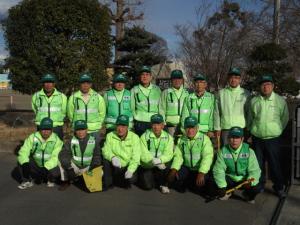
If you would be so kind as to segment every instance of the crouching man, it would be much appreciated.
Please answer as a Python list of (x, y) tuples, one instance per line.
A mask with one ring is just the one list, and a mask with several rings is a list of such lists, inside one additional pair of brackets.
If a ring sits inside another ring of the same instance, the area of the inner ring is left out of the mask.
[(230, 189), (240, 184), (246, 180), (254, 179), (253, 181), (248, 183), (243, 186), (244, 191), (243, 194), (245, 200), (252, 204), (256, 202), (254, 200), (259, 191), (258, 184), (261, 172), (257, 159), (253, 150), (249, 148), (249, 144), (243, 143), (244, 138), (243, 129), (240, 127), (232, 127), (229, 131), (229, 144), (225, 145), (218, 153), (217, 158), (213, 170), (213, 175), (217, 188), (217, 192), (220, 200), (228, 200), (232, 193), (226, 194), (226, 190)]
[(115, 185), (125, 188), (130, 188), (131, 184), (135, 183), (137, 178), (135, 173), (139, 165), (140, 161), (140, 140), (138, 136), (133, 132), (128, 130), (129, 122), (129, 117), (126, 115), (119, 115), (116, 122), (116, 130), (107, 134), (105, 143), (102, 149), (104, 160), (103, 164), (104, 166), (104, 171), (105, 171), (103, 180), (104, 184), (104, 189), (107, 189)]
[(213, 147), (211, 142), (208, 136), (199, 131), (198, 126), (198, 120), (194, 117), (187, 117), (184, 122), (185, 134), (179, 140), (177, 145), (175, 149), (174, 158), (172, 163), (170, 172), (168, 176), (168, 180), (171, 184), (173, 182), (175, 188), (182, 192), (184, 192), (187, 187), (199, 193), (206, 194), (204, 188), (206, 183), (208, 179), (208, 173), (210, 169), (213, 159)]
[(54, 187), (54, 183), (60, 174), (58, 164), (58, 155), (62, 148), (63, 143), (57, 135), (53, 131), (53, 121), (49, 118), (43, 118), (40, 123), (39, 131), (35, 132), (28, 137), (25, 141), (23, 145), (18, 153), (18, 163), (21, 170), (22, 179), (22, 183), (17, 187), (20, 189), (24, 189), (32, 187), (34, 184), (33, 180), (37, 183), (46, 182), (48, 187)]
[(141, 166), (139, 169), (139, 184), (143, 189), (150, 190), (158, 186), (163, 194), (169, 193), (169, 189), (167, 185), (167, 176), (170, 166), (170, 162), (173, 157), (173, 144), (174, 146), (173, 138), (170, 134), (163, 130), (164, 128), (164, 123), (163, 116), (159, 114), (155, 114), (151, 116), (151, 129), (148, 129), (141, 137)]
[(84, 172), (91, 172), (95, 168), (101, 165), (100, 140), (93, 135), (88, 133), (88, 129), (87, 124), (85, 120), (77, 120), (74, 124), (75, 135), (71, 139), (70, 141), (63, 146), (63, 150), (60, 152), (59, 157), (62, 183), (58, 190), (63, 191), (69, 186), (71, 182), (75, 181), (76, 177), (83, 175)]

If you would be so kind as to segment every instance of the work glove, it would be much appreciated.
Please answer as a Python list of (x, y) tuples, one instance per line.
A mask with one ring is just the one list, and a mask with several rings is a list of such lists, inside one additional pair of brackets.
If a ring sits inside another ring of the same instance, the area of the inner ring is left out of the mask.
[(168, 175), (167, 180), (170, 184), (171, 183), (174, 181), (176, 176), (179, 176), (177, 174), (177, 170), (175, 169), (171, 169)]
[(156, 165), (158, 169), (162, 170), (166, 169), (166, 168), (165, 164), (161, 163), (162, 164), (158, 164)]
[(163, 163), (162, 162), (159, 158), (153, 158), (152, 160), (152, 164), (156, 166), (159, 164)]
[(112, 164), (114, 167), (121, 168), (121, 163), (119, 158), (115, 156), (112, 158)]
[(125, 179), (131, 179), (133, 175), (133, 173), (127, 170), (125, 173)]
[(69, 180), (72, 181), (74, 181), (77, 175), (76, 174), (73, 168), (69, 168), (67, 171), (67, 175)]
[(217, 192), (218, 193), (218, 197), (221, 198), (225, 196), (226, 194), (226, 188), (219, 188)]

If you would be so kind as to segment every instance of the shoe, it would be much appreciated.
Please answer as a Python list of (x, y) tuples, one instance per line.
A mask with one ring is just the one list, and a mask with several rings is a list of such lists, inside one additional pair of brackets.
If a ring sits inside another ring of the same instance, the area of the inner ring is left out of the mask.
[(170, 192), (169, 188), (166, 186), (160, 186), (160, 190), (162, 194), (169, 194)]
[(51, 188), (55, 186), (55, 183), (50, 181), (47, 182), (47, 187)]
[(70, 183), (68, 182), (61, 182), (63, 183), (59, 186), (58, 190), (61, 191), (65, 191), (70, 185)]
[(219, 200), (224, 201), (228, 200), (231, 196), (233, 194), (231, 193), (227, 194), (226, 193), (223, 197), (219, 197)]
[(34, 185), (33, 181), (23, 181), (19, 186), (18, 184), (18, 188), (22, 190), (32, 187)]
[(285, 189), (282, 189), (278, 191), (275, 191), (275, 193), (279, 198), (283, 198), (287, 197), (287, 193), (283, 190)]
[(242, 192), (242, 196), (245, 201), (250, 204), (255, 204), (255, 200), (250, 198), (245, 192)]

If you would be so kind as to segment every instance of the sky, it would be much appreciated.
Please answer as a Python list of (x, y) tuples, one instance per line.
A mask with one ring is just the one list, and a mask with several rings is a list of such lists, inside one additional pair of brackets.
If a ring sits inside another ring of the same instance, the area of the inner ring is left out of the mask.
[[(179, 40), (178, 36), (176, 36), (174, 26), (177, 24), (195, 24), (197, 20), (196, 14), (196, 10), (200, 5), (201, 0), (143, 0), (143, 4), (138, 8), (144, 12), (144, 20), (137, 23), (144, 26), (146, 30), (147, 30), (158, 35), (166, 40), (171, 53), (173, 54), (177, 51)], [(0, 0), (0, 18), (7, 14), (7, 10), (12, 6), (16, 5), (21, 0)], [(0, 59), (8, 55), (8, 53), (5, 49), (5, 43), (3, 39), (3, 32), (0, 28)], [(244, 5), (246, 1), (250, 3), (247, 3), (255, 7), (255, 0), (237, 0), (237, 2), (243, 2)], [(206, 0), (216, 4), (220, 2), (220, 0)]]

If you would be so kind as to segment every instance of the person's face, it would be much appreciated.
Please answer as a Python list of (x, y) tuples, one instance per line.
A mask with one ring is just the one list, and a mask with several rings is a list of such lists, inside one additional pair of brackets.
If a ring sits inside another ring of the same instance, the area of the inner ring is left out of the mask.
[(45, 140), (49, 138), (52, 133), (52, 130), (50, 129), (44, 129), (39, 131), (41, 132), (40, 133), (43, 139), (45, 139)]
[(52, 93), (55, 87), (55, 83), (51, 82), (46, 82), (44, 83), (43, 84), (43, 88), (46, 94), (47, 93)]
[(244, 138), (242, 137), (230, 137), (229, 139), (229, 143), (232, 149), (238, 149), (242, 142), (243, 142)]
[(183, 79), (181, 79), (175, 78), (177, 79), (173, 79), (171, 80), (172, 86), (173, 88), (178, 89), (180, 88), (183, 83)]
[(120, 91), (122, 91), (125, 87), (125, 83), (117, 82), (113, 84), (115, 90)]
[(157, 136), (160, 136), (162, 131), (164, 128), (164, 123), (155, 123), (151, 125), (153, 133)]
[(274, 84), (271, 82), (266, 82), (262, 83), (260, 87), (261, 91), (261, 93), (263, 96), (267, 96), (271, 95), (272, 92), (274, 88)]
[(80, 139), (82, 139), (86, 137), (87, 135), (87, 129), (78, 129), (80, 130), (76, 130), (75, 133), (76, 137)]
[(121, 138), (121, 139), (126, 137), (128, 130), (128, 126), (122, 125), (117, 125), (116, 130), (116, 132), (119, 138)]
[(142, 72), (140, 76), (140, 81), (142, 85), (149, 85), (152, 79), (151, 73), (146, 72)]
[(188, 138), (194, 138), (196, 136), (198, 129), (197, 125), (196, 127), (194, 127), (186, 128), (185, 131)]
[(87, 94), (92, 86), (92, 83), (90, 82), (83, 82), (81, 83), (80, 84), (80, 90), (81, 92), (86, 94), (86, 92)]
[(195, 84), (195, 91), (198, 93), (204, 92), (206, 90), (207, 86), (207, 82), (204, 80), (196, 80), (194, 86)]
[(228, 84), (229, 82), (230, 87), (235, 88), (239, 86), (241, 82), (241, 77), (239, 76), (234, 75), (230, 75), (228, 79)]

